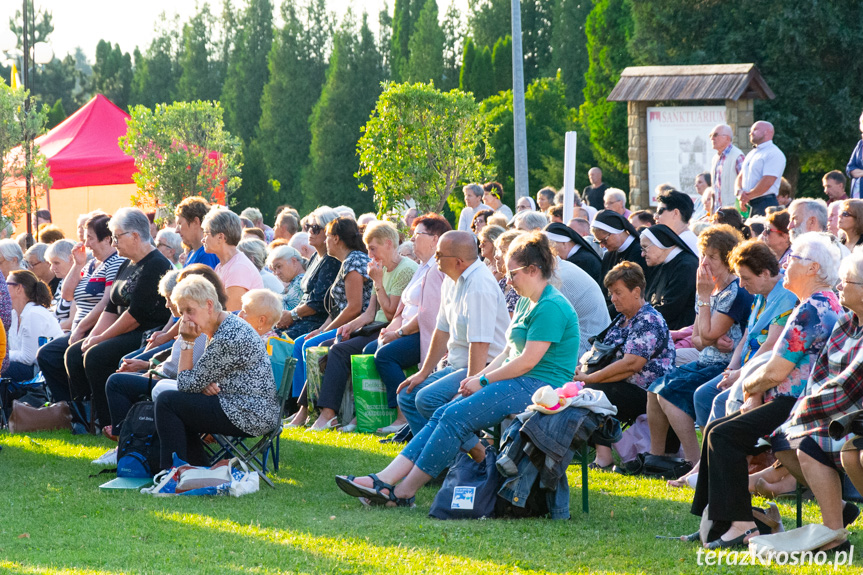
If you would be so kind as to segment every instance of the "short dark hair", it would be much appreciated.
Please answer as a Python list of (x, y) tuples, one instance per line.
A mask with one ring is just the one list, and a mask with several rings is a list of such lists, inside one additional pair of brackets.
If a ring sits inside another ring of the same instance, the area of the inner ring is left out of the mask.
[(36, 211), (35, 215), (37, 219), (41, 219), (45, 220), (49, 223), (52, 223), (52, 217), (50, 211), (46, 209), (41, 209)]
[(204, 198), (197, 196), (185, 198), (175, 209), (175, 217), (181, 217), (191, 224), (196, 217), (201, 224), (210, 209), (210, 204)]
[(736, 272), (740, 266), (745, 266), (755, 274), (760, 275), (764, 270), (768, 270), (771, 277), (776, 277), (780, 270), (778, 261), (775, 254), (765, 243), (752, 239), (739, 244), (732, 251), (729, 261), (731, 269)]
[(618, 281), (622, 281), (627, 289), (631, 291), (638, 287), (643, 298), (646, 288), (646, 281), (644, 273), (640, 265), (636, 263), (628, 261), (623, 261), (612, 268), (606, 275), (603, 281), (605, 288), (609, 289)]
[(225, 309), (227, 305), (227, 295), (222, 281), (219, 275), (210, 266), (203, 264), (197, 263), (186, 266), (179, 274), (177, 278), (178, 283), (187, 277), (194, 275), (202, 276), (211, 283), (213, 284), (217, 294), (219, 302)]
[(346, 246), (350, 251), (361, 251), (367, 254), (367, 250), (362, 240), (362, 236), (357, 223), (353, 218), (343, 217), (339, 217), (327, 224), (326, 233), (337, 236)]
[(104, 214), (98, 214), (86, 220), (85, 227), (90, 230), (95, 234), (98, 241), (102, 241), (106, 238), (109, 238), (113, 235), (108, 227), (111, 217)]
[(657, 198), (657, 202), (663, 203), (670, 210), (678, 209), (683, 223), (688, 223), (692, 216), (694, 208), (693, 200), (685, 193), (675, 190), (668, 190), (661, 193)]
[(644, 225), (655, 225), (655, 219), (654, 215), (650, 211), (644, 210), (638, 210), (631, 214), (630, 218), (635, 218), (639, 220)]
[(563, 217), (563, 205), (559, 204), (554, 204), (556, 205), (552, 206), (547, 210), (549, 217), (553, 216), (561, 218)]
[(418, 216), (413, 220), (411, 228), (414, 229), (421, 224), (425, 227), (428, 232), (439, 237), (445, 233), (452, 230), (451, 224), (442, 216), (436, 213), (428, 213)]
[(789, 232), (788, 228), (790, 221), (790, 213), (785, 209), (781, 209), (767, 214), (767, 219), (768, 223), (776, 228), (780, 232), (787, 235)]
[(549, 202), (553, 202), (556, 194), (556, 190), (551, 187), (544, 187), (537, 192), (537, 197), (543, 196), (547, 198)]
[(483, 184), (483, 188), (485, 192), (491, 193), (497, 197), (498, 199), (502, 199), (503, 190), (503, 186), (499, 182), (494, 181)]
[(832, 170), (824, 175), (823, 179), (827, 179), (832, 180), (845, 186), (846, 182), (846, 177), (841, 171), (837, 170)]
[(734, 206), (727, 206), (717, 210), (714, 218), (717, 224), (727, 224), (741, 233), (744, 239), (750, 239), (751, 235), (751, 231), (744, 221), (739, 211)]
[(708, 172), (702, 172), (697, 175), (696, 178), (701, 177), (705, 182), (707, 186), (711, 186), (712, 185), (712, 181), (711, 174)]
[(476, 223), (479, 218), (484, 218), (487, 223), (488, 218), (494, 214), (494, 211), (490, 209), (485, 209), (479, 211), (475, 213), (471, 221), (471, 231), (475, 232)]

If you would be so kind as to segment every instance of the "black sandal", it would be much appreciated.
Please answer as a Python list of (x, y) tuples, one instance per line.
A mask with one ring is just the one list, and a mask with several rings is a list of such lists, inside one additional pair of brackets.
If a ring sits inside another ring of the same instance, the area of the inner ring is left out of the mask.
[[(368, 474), (373, 482), (373, 488), (369, 488), (354, 482), (357, 477), (352, 475), (346, 476), (336, 476), (335, 480), (338, 487), (344, 492), (350, 496), (360, 498), (364, 497), (375, 503), (385, 503), (390, 501), (395, 488), (391, 485), (382, 481), (374, 474)], [(382, 493), (383, 488), (389, 490), (389, 494)]]

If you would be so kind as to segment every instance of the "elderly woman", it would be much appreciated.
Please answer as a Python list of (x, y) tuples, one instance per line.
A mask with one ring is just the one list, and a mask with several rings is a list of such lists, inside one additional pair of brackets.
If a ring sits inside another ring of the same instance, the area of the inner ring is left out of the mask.
[(73, 399), (80, 400), (87, 396), (93, 399), (97, 422), (103, 427), (109, 424), (110, 416), (105, 390), (107, 380), (125, 355), (138, 349), (146, 332), (157, 329), (165, 324), (170, 314), (158, 289), (160, 278), (174, 266), (151, 244), (149, 219), (138, 208), (120, 208), (109, 223), (114, 243), (120, 255), (127, 258), (121, 267), (111, 287), (109, 300), (94, 327), (86, 339), (71, 344), (66, 352), (66, 366)]
[(278, 323), (287, 323), (291, 318), (290, 312), (299, 305), (304, 294), (302, 284), (306, 266), (306, 261), (297, 249), (286, 245), (281, 245), (270, 250), (266, 263), (284, 287), (282, 294), (283, 311)]
[(337, 426), (337, 414), (350, 374), (350, 357), (355, 354), (375, 354), (380, 329), (362, 335), (354, 333), (374, 322), (380, 327), (392, 320), (401, 302), (401, 296), (419, 266), (415, 262), (397, 254), (398, 232), (394, 225), (385, 221), (375, 221), (368, 224), (363, 237), (369, 255), (368, 274), (373, 283), (374, 291), (366, 310), (355, 319), (340, 326), (337, 331), (339, 339), (330, 348), (326, 370), (324, 374), (317, 405), (322, 408), (319, 417), (310, 430), (330, 429)]
[(264, 288), (268, 289), (277, 294), (281, 295), (285, 291), (285, 286), (281, 280), (265, 267), (267, 262), (267, 245), (262, 240), (247, 236), (238, 244), (238, 250), (247, 256), (249, 260), (253, 263), (261, 278)]
[[(692, 336), (693, 344), (700, 352), (698, 360), (680, 366), (653, 383), (648, 391), (648, 420), (651, 436), (651, 448), (645, 464), (651, 465), (651, 458), (663, 459), (668, 429), (672, 428), (682, 444), (686, 460), (694, 465), (698, 460), (700, 451), (694, 425), (695, 414), (693, 396), (698, 387), (722, 373), (730, 361), (735, 348), (742, 337), (752, 304), (752, 296), (741, 287), (730, 266), (730, 254), (741, 240), (740, 234), (728, 225), (716, 225), (699, 235), (699, 246), (703, 254), (696, 278), (697, 300), (697, 313)], [(721, 351), (715, 344), (723, 336), (730, 338), (733, 347), (727, 352)]]
[(495, 264), (497, 272), (494, 277), (499, 277), (498, 283), (504, 296), (506, 304), (507, 310), (512, 316), (521, 297), (509, 283), (505, 277), (506, 271), (506, 260), (505, 256), (512, 242), (521, 235), (525, 233), (519, 230), (508, 230), (495, 241)]
[[(630, 261), (639, 265), (644, 273), (645, 278), (650, 282), (651, 276), (644, 259), (639, 241), (639, 234), (632, 224), (620, 214), (607, 208), (597, 213), (591, 225), (591, 232), (593, 236), (606, 251), (602, 259), (601, 268), (601, 277), (605, 277), (609, 271), (622, 261)], [(603, 291), (607, 298), (608, 294), (603, 283)]]
[[(349, 217), (339, 217), (328, 223), (325, 230), (327, 253), (341, 262), (341, 267), (327, 293), (328, 303), (328, 316), (321, 327), (295, 340), (293, 355), (298, 361), (293, 380), (293, 392), (295, 397), (300, 396), (300, 408), (292, 421), (292, 425), (302, 425), (307, 417), (307, 396), (304, 390), (306, 376), (304, 359), (308, 348), (319, 345), (336, 337), (337, 329), (354, 320), (368, 308), (372, 293), (373, 282), (368, 272), (373, 266), (376, 273), (382, 271), (380, 264), (371, 265), (356, 222)], [(378, 283), (375, 290), (376, 295), (380, 297), (382, 306), (393, 311), (398, 304), (392, 305), (391, 298), (386, 295)]]
[(227, 209), (212, 209), (204, 218), (202, 225), (204, 235), (202, 243), (207, 253), (215, 254), (219, 259), (219, 263), (215, 269), (222, 280), (228, 296), (227, 311), (238, 311), (241, 307), (241, 298), (244, 293), (252, 289), (258, 289), (264, 286), (258, 269), (247, 256), (237, 248), (242, 236), (242, 227), (239, 216)]
[[(304, 218), (303, 229), (308, 235), (308, 241), (315, 251), (308, 263), (307, 268), (300, 285), (303, 292), (299, 303), (282, 316), (278, 327), (287, 329), (287, 335), (295, 340), (320, 327), (327, 318), (327, 311), (324, 304), (325, 298), (341, 267), (341, 262), (327, 253), (325, 226), (338, 217), (337, 213), (329, 207), (320, 207)], [(302, 380), (298, 385), (302, 388)], [(295, 377), (295, 387), (297, 382)]]
[(15, 240), (10, 239), (6, 240), (0, 240), (0, 272), (2, 272), (3, 277), (7, 277), (13, 271), (25, 269), (24, 257), (24, 253), (19, 244)]
[[(177, 381), (178, 389), (160, 392), (155, 401), (156, 426), (161, 442), (161, 466), (166, 470), (172, 466), (174, 453), (181, 459), (195, 465), (206, 465), (208, 461), (200, 440), (200, 433), (214, 433), (242, 437), (258, 436), (268, 432), (278, 425), (279, 410), (272, 370), (265, 346), (260, 335), (246, 322), (222, 309), (214, 285), (203, 278), (194, 276), (183, 280), (173, 289), (172, 298), (181, 315), (179, 330), (182, 340)], [(194, 342), (203, 333), (208, 339), (206, 350), (196, 364), (193, 360)]]
[[(646, 282), (641, 267), (632, 262), (621, 262), (606, 275), (604, 282), (618, 314), (607, 329), (596, 337), (604, 344), (615, 348), (613, 361), (606, 366), (592, 371), (586, 363), (576, 374), (575, 380), (584, 382), (586, 387), (604, 391), (610, 402), (618, 407), (617, 418), (624, 423), (633, 423), (639, 415), (646, 413), (647, 405), (647, 388), (658, 378), (670, 372), (674, 366), (675, 353), (674, 345), (664, 318), (645, 299)], [(601, 470), (610, 470), (613, 464), (611, 448), (607, 445), (596, 445), (596, 458), (590, 467)]]
[(728, 529), (717, 541), (703, 543), (710, 549), (730, 547), (747, 543), (749, 537), (757, 533), (749, 497), (747, 456), (758, 453), (756, 445), (760, 438), (770, 433), (786, 420), (806, 384), (813, 366), (824, 348), (842, 309), (831, 287), (837, 283), (838, 250), (827, 240), (814, 233), (807, 233), (795, 240), (784, 280), (785, 286), (799, 298), (801, 303), (793, 312), (775, 345), (771, 358), (742, 381), (746, 401), (740, 411), (714, 421), (705, 428), (701, 462), (691, 513), (701, 516), (709, 503), (709, 517), (718, 529)]
[(839, 213), (838, 228), (844, 235), (844, 239), (843, 243), (847, 248), (852, 249), (856, 246), (863, 244), (863, 200), (855, 199), (849, 199), (842, 202)]
[[(556, 262), (547, 238), (540, 232), (533, 232), (514, 240), (507, 255), (507, 278), (523, 297), (507, 333), (507, 346), (485, 369), (461, 382), (459, 392), (461, 396), (438, 409), (430, 420), (385, 470), (365, 477), (337, 476), (336, 481), (339, 487), (349, 495), (367, 498), (374, 503), (413, 507), (415, 494), (421, 487), (440, 474), (451, 462), (469, 436), (480, 430), (494, 425), (510, 414), (522, 412), (530, 403), (533, 392), (546, 385), (559, 387), (571, 379), (576, 367), (576, 359), (570, 351), (579, 341), (578, 319), (569, 302), (550, 283)], [(480, 443), (471, 455), (478, 461), (484, 461), (485, 452)]]
[(588, 242), (577, 232), (565, 224), (559, 223), (550, 223), (544, 230), (558, 256), (579, 267), (599, 284), (601, 280), (602, 259)]
[(51, 272), (60, 280), (54, 292), (51, 304), (51, 309), (65, 332), (71, 330), (73, 319), (76, 314), (76, 305), (73, 298), (63, 299), (63, 281), (75, 263), (72, 254), (75, 243), (69, 240), (62, 239), (54, 242), (48, 246), (44, 254)]
[(478, 235), (479, 250), (484, 262), (489, 268), (497, 280), (501, 280), (504, 275), (498, 272), (494, 257), (494, 253), (495, 249), (494, 244), (498, 237), (505, 232), (504, 228), (498, 226), (486, 225)]
[(15, 382), (27, 381), (33, 378), (37, 351), (40, 346), (39, 339), (44, 338), (50, 339), (62, 337), (64, 334), (57, 320), (49, 310), (51, 296), (48, 286), (29, 270), (17, 270), (9, 274), (6, 281), (12, 301), (13, 314), (11, 327), (7, 335), (7, 345), (6, 350), (10, 363), (3, 371), (4, 376), (10, 378)]
[(524, 211), (536, 211), (537, 207), (535, 201), (532, 197), (528, 196), (523, 196), (517, 200), (516, 205), (516, 213)]
[[(109, 299), (110, 290), (120, 268), (128, 260), (119, 256), (113, 244), (109, 227), (110, 217), (100, 212), (84, 220), (83, 229), (84, 242), (74, 245), (72, 252), (73, 263), (63, 280), (61, 295), (63, 300), (73, 300), (75, 308), (70, 334), (53, 340), (40, 348), (37, 358), (42, 373), (55, 401), (71, 401), (68, 376), (64, 358), (70, 344), (83, 340), (97, 322)], [(88, 249), (94, 257), (88, 260)]]
[(238, 315), (252, 326), (265, 343), (271, 337), (279, 337), (273, 328), (280, 318), (282, 313), (282, 306), (281, 299), (269, 289), (261, 289), (257, 290), (251, 290), (242, 297), (242, 308)]
[(766, 244), (771, 249), (778, 259), (781, 269), (786, 265), (791, 249), (791, 241), (789, 229), (790, 215), (787, 210), (779, 210), (767, 214), (767, 224), (760, 236), (760, 240)]
[(24, 253), (24, 261), (26, 268), (33, 272), (37, 277), (47, 285), (53, 297), (60, 280), (51, 270), (45, 255), (48, 245), (44, 243), (37, 242)]
[(474, 214), (471, 224), (471, 230), (474, 234), (478, 235), (486, 225), (487, 219), (493, 215), (495, 211), (487, 209), (482, 210)]
[(695, 280), (699, 262), (697, 255), (693, 252), (687, 243), (670, 228), (661, 223), (641, 231), (640, 243), (646, 264), (653, 269), (652, 277), (647, 287), (645, 298), (665, 319), (670, 330), (677, 330), (693, 325), (695, 318)]
[(514, 218), (514, 225), (515, 229), (526, 232), (543, 229), (549, 222), (545, 214), (535, 211), (529, 211), (517, 214)]
[(157, 249), (178, 269), (182, 267), (179, 262), (179, 258), (183, 253), (182, 238), (179, 233), (169, 229), (162, 229), (156, 235), (155, 240)]

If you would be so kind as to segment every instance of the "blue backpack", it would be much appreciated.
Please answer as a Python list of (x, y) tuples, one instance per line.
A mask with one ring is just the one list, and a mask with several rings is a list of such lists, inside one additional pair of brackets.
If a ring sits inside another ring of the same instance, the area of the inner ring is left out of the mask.
[(160, 470), (160, 444), (155, 424), (154, 405), (153, 401), (141, 401), (132, 406), (122, 424), (118, 438), (117, 469), (117, 477), (144, 478), (151, 478)]

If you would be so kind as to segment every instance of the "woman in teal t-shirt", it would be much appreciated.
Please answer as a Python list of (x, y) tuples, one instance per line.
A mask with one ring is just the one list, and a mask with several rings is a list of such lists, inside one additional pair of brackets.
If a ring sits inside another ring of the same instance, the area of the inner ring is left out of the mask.
[[(465, 379), (461, 382), (460, 397), (438, 409), (426, 425), (384, 471), (364, 477), (337, 476), (336, 481), (341, 489), (352, 496), (365, 498), (374, 503), (413, 507), (416, 491), (431, 479), (438, 476), (454, 459), (465, 440), (478, 431), (497, 424), (510, 414), (523, 412), (530, 403), (533, 392), (546, 385), (558, 387), (571, 380), (576, 368), (579, 339), (578, 319), (571, 305), (550, 282), (556, 263), (547, 238), (539, 231), (520, 236), (511, 244), (507, 256), (507, 280), (522, 297), (507, 333), (507, 345), (501, 354), (477, 375)], [(475, 460), (482, 461), (486, 455), (480, 443), (470, 454)]]

